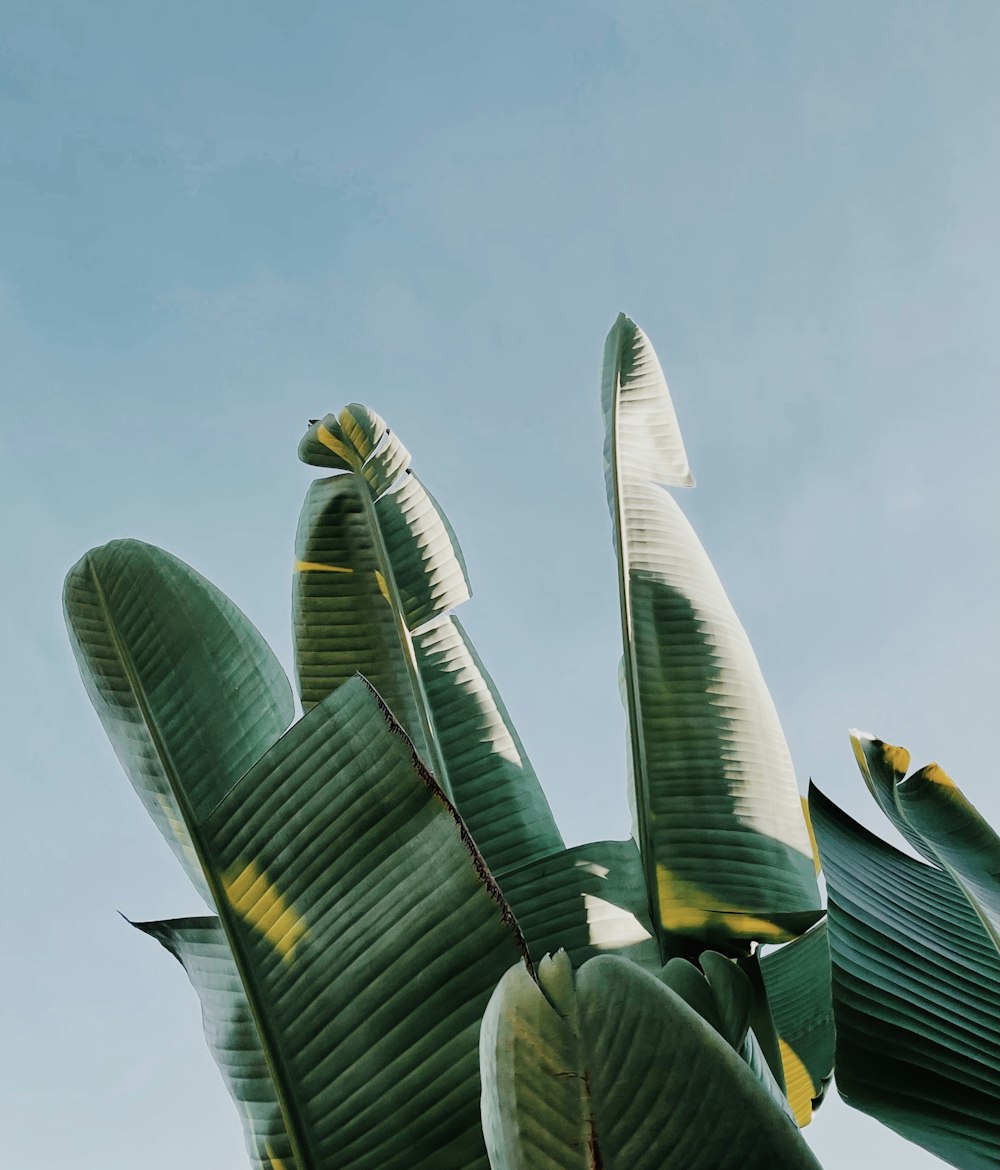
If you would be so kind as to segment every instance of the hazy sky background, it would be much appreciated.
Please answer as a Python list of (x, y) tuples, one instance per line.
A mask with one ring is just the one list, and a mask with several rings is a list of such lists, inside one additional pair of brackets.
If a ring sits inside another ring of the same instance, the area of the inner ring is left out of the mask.
[[(681, 497), (751, 636), (783, 720), (803, 788), (811, 776), (853, 814), (891, 838), (855, 770), (845, 729), (858, 724), (945, 766), (987, 814), (1000, 821), (991, 738), (997, 722), (1000, 150), (1000, 7), (995, 0), (783, 2), (309, 3), (6, 0), (0, 68), (0, 352), (4, 547), (0, 647), (4, 669), (6, 959), (0, 967), (0, 1108), (6, 1161), (40, 1170), (244, 1166), (238, 1123), (201, 1039), (198, 1004), (176, 962), (121, 920), (199, 913), (201, 904), (135, 799), (83, 694), (61, 622), (63, 574), (88, 547), (127, 534), (166, 546), (229, 592), (290, 664), (289, 583), (293, 526), (310, 473), (294, 456), (305, 421), (354, 399), (370, 403), (398, 430), (462, 539), (476, 596), (461, 613), (502, 690), (569, 842), (627, 834), (616, 580), (602, 476), (598, 375), (604, 334), (623, 308), (653, 339), (666, 370), (699, 487)], [(831, 1101), (806, 1133), (827, 1168), (940, 1165), (863, 1116)]]

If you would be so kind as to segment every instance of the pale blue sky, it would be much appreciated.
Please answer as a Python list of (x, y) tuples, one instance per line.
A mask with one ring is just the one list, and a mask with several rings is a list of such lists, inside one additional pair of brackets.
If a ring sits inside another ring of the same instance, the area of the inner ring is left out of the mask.
[[(317, 4), (296, 0), (155, 4), (140, 0), (6, 0), (0, 67), (0, 368), (6, 424), (0, 437), (4, 535), (2, 646), (8, 831), (0, 858), (7, 897), (7, 957), (0, 971), (0, 1108), (8, 1162), (41, 1170), (243, 1166), (239, 1127), (201, 1040), (197, 1004), (178, 966), (121, 920), (198, 912), (198, 901), (132, 794), (86, 702), (63, 632), (58, 599), (65, 570), (87, 547), (127, 534), (161, 544), (192, 563), (239, 601), (287, 663), (290, 544), (308, 472), (294, 457), (305, 420), (359, 398), (389, 418), (461, 535), (476, 595), (462, 614), (502, 689), (569, 841), (626, 834), (616, 583), (603, 487), (597, 381), (603, 336), (620, 308), (637, 318), (655, 343), (669, 378), (699, 488), (681, 497), (755, 642), (805, 786), (810, 774), (845, 807), (888, 836), (855, 771), (845, 729), (856, 724), (941, 762), (995, 821), (1000, 817), (990, 740), (997, 712), (1000, 150), (1000, 7), (994, 0), (614, 2)], [(860, 1115), (831, 1102), (807, 1133), (827, 1168), (939, 1165)]]

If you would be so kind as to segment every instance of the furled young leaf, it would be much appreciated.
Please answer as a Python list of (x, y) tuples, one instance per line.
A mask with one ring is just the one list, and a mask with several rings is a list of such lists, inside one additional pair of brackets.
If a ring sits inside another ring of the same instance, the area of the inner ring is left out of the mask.
[(305, 462), (344, 472), (314, 483), (307, 494), (297, 534), (294, 609), (296, 661), (303, 704), (307, 709), (357, 672), (369, 678), (413, 740), (448, 795), (455, 801), (492, 870), (497, 874), (562, 848), (562, 841), (546, 800), (494, 686), (462, 627), (448, 612), (471, 595), (458, 541), (440, 508), (410, 470), (410, 454), (377, 414), (355, 403), (311, 426), (299, 449)]
[(866, 831), (813, 787), (809, 801), (827, 883), (833, 1007), (836, 1025), (836, 1077), (839, 1093), (847, 1102), (964, 1170), (987, 1170), (1000, 1164), (1000, 957), (981, 919), (949, 873), (907, 857)]
[(132, 924), (158, 941), (180, 961), (201, 1001), (204, 1030), (208, 1046), (241, 1117), (246, 1145), (254, 1170), (295, 1170), (296, 1165), (268, 1065), (230, 947), (218, 918), (208, 917)]
[(835, 1032), (831, 994), (831, 973), (827, 923), (823, 921), (804, 935), (761, 959), (760, 967), (778, 1038), (788, 1098), (800, 1126), (809, 1125), (813, 1111), (820, 1103), (833, 1072)]
[(778, 1107), (793, 1121), (794, 1116), (781, 1085), (770, 1068), (763, 1049), (750, 1025), (754, 1003), (754, 990), (749, 979), (735, 961), (713, 952), (704, 952), (700, 958), (702, 970), (686, 958), (672, 958), (659, 973), (659, 978), (678, 995), (738, 1053)]
[(212, 904), (189, 834), (181, 799), (197, 810), (209, 809), (286, 730), (294, 715), (292, 692), (279, 663), (254, 626), (230, 600), (189, 566), (162, 550), (135, 540), (119, 540), (88, 552), (67, 575), (63, 603), (71, 642), (88, 693), (124, 769), (153, 820), (202, 894)]
[(749, 642), (702, 546), (665, 486), (689, 486), (692, 481), (667, 386), (652, 346), (635, 323), (620, 315), (606, 342), (603, 378), (607, 483), (619, 568), (627, 698), (640, 848), (659, 928), (706, 937), (778, 940), (800, 933), (815, 921), (820, 911), (810, 845), (787, 747), (769, 694)]
[(726, 1041), (672, 990), (627, 959), (605, 955), (585, 963), (573, 977), (567, 958), (541, 964), (538, 987), (520, 965), (506, 973), (489, 1004), (482, 1027), (483, 1124), (493, 1170), (816, 1170), (817, 1162), (790, 1121)]

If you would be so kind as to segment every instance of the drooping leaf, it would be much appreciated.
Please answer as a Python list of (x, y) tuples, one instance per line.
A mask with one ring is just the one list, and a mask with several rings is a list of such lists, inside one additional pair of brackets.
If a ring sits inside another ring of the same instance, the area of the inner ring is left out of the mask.
[(664, 484), (688, 487), (692, 482), (667, 386), (652, 346), (634, 323), (621, 315), (607, 338), (603, 376), (603, 400), (606, 430), (605, 465), (618, 561), (625, 655), (625, 677), (641, 852), (659, 929), (717, 938), (781, 940), (802, 932), (819, 917), (819, 899), (808, 838), (787, 746), (752, 648), (700, 543)]
[(363, 680), (353, 680), (334, 692), (293, 727), (192, 831), (203, 841), (223, 923), (261, 1037), (299, 1170), (375, 1170), (486, 1167), (479, 1112), (477, 1040), (481, 1015), (500, 974), (525, 953), (509, 909), (453, 807), (416, 757), (408, 738)]
[(521, 966), (505, 974), (486, 1011), (481, 1038), (484, 1129), (493, 1170), (745, 1170), (815, 1170), (818, 1164), (796, 1129), (722, 1037), (666, 985), (625, 958), (602, 956), (587, 962), (572, 976), (568, 961), (542, 964), (536, 986)]
[(969, 900), (1000, 950), (1000, 839), (943, 769), (933, 763), (906, 777), (911, 754), (904, 748), (888, 744), (869, 733), (852, 730), (849, 735), (861, 773), (878, 804), (912, 847), (933, 864), (947, 870)]
[(868, 832), (813, 787), (809, 800), (827, 882), (833, 1006), (836, 1024), (836, 1081), (843, 1099), (963, 1170), (985, 1170), (1000, 1163), (1000, 957), (982, 921), (951, 877), (942, 870), (907, 857)]
[(201, 1002), (204, 1029), (208, 1046), (241, 1117), (247, 1149), (254, 1170), (295, 1170), (296, 1165), (268, 1065), (239, 975), (225, 934), (217, 917), (206, 917), (132, 924), (158, 941), (181, 962)]
[(64, 609), (71, 642), (85, 686), (116, 753), (146, 809), (198, 889), (212, 905), (185, 822), (184, 799), (192, 809), (207, 810), (265, 753), (292, 721), (294, 710), (291, 688), (275, 656), (243, 613), (195, 570), (162, 550), (135, 540), (119, 540), (88, 552), (66, 576)]
[(827, 924), (822, 922), (804, 935), (762, 958), (760, 965), (770, 1008), (778, 1036), (788, 1098), (801, 1127), (810, 1123), (813, 1111), (821, 1102), (833, 1072), (835, 1035), (831, 987), (831, 972)]
[(299, 449), (305, 462), (346, 472), (314, 483), (307, 494), (296, 539), (296, 571), (293, 595), (296, 661), (303, 706), (310, 707), (358, 671), (369, 678), (411, 737), (448, 795), (454, 800), (495, 874), (561, 849), (563, 843), (543, 793), (494, 686), (462, 627), (448, 612), (471, 595), (459, 543), (442, 511), (412, 472), (410, 454), (376, 413), (355, 403), (311, 426)]
[(659, 949), (651, 933), (647, 898), (638, 850), (633, 840), (595, 842), (554, 853), (504, 874), (501, 885), (525, 936), (531, 955), (536, 961), (564, 949), (575, 967), (603, 952), (620, 953), (656, 971), (660, 966)]

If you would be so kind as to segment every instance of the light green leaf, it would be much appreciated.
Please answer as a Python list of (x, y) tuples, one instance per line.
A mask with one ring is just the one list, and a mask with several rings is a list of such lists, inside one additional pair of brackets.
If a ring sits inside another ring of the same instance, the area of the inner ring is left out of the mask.
[(64, 609), (71, 642), (87, 692), (126, 772), (151, 817), (201, 893), (212, 904), (187, 827), (190, 810), (209, 810), (282, 734), (295, 714), (291, 690), (280, 664), (252, 624), (233, 603), (190, 567), (162, 550), (133, 540), (120, 540), (90, 551), (70, 570), (64, 587)]
[(493, 684), (460, 624), (447, 612), (471, 595), (459, 542), (439, 507), (411, 471), (409, 453), (379, 416), (366, 407), (354, 404), (310, 427), (299, 454), (307, 462), (351, 472), (315, 482), (307, 493), (296, 540), (296, 569), (293, 602), (297, 670), (304, 707), (310, 707), (357, 672), (367, 677), (405, 728), (446, 792), (456, 803), (495, 874), (562, 848), (562, 840), (544, 795)]
[(655, 977), (624, 958), (603, 955), (584, 964), (571, 979), (568, 960), (540, 966), (538, 988), (521, 966), (513, 968), (501, 981), (485, 1014), (481, 1039), (484, 1127), (493, 1170), (732, 1170), (816, 1170), (818, 1164), (792, 1124), (725, 1040), (677, 995)]
[(626, 685), (640, 847), (658, 928), (710, 938), (781, 940), (802, 932), (820, 913), (811, 849), (787, 746), (752, 648), (697, 537), (663, 484), (686, 486), (692, 482), (667, 386), (652, 346), (635, 323), (620, 315), (606, 342), (603, 378), (603, 400), (606, 430), (605, 463), (619, 569)]
[(839, 1093), (848, 1102), (963, 1170), (985, 1170), (1000, 1165), (1000, 957), (979, 916), (948, 873), (903, 855), (868, 832), (813, 787), (809, 801), (827, 883), (833, 1005), (836, 1024), (836, 1077)]
[(241, 1117), (247, 1149), (254, 1170), (295, 1170), (296, 1166), (268, 1065), (230, 947), (217, 917), (207, 917), (131, 924), (157, 940), (181, 962), (201, 1002), (204, 1028), (208, 1046)]

